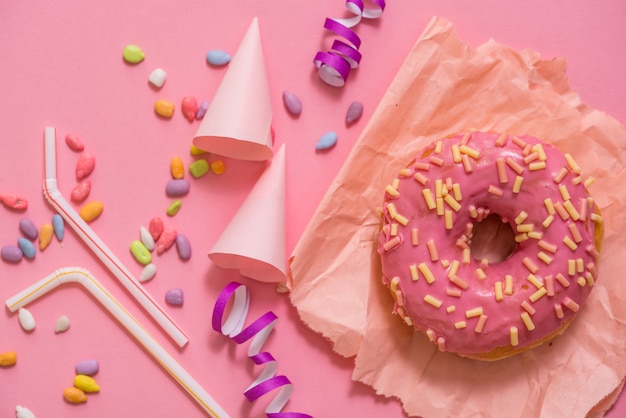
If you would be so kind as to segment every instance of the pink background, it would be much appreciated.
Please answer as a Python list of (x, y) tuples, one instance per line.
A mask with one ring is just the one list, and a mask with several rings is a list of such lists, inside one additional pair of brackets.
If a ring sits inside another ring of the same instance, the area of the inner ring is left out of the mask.
[[(171, 158), (177, 154), (190, 163), (189, 144), (199, 124), (184, 120), (179, 108), (171, 120), (159, 120), (151, 109), (159, 97), (178, 103), (187, 94), (209, 102), (226, 70), (207, 66), (204, 55), (212, 48), (234, 52), (254, 16), (258, 16), (271, 92), (277, 145), (287, 143), (287, 254), (291, 252), (319, 202), (407, 54), (430, 18), (437, 15), (452, 21), (461, 38), (474, 47), (492, 38), (515, 49), (536, 49), (544, 58), (567, 57), (570, 85), (591, 106), (626, 122), (626, 46), (623, 24), (626, 19), (626, 4), (622, 0), (553, 2), (391, 0), (380, 20), (361, 23), (356, 30), (362, 39), (363, 62), (341, 90), (327, 86), (318, 77), (311, 62), (316, 51), (328, 49), (333, 38), (322, 27), (325, 16), (344, 17), (344, 4), (337, 0), (299, 1), (278, 0), (89, 2), (68, 0), (61, 2), (0, 2), (0, 127), (0, 193), (15, 192), (28, 197), (29, 207), (25, 214), (0, 208), (0, 246), (17, 241), (19, 218), (27, 216), (40, 226), (55, 213), (41, 195), (44, 126), (57, 127), (60, 189), (67, 197), (75, 183), (74, 165), (78, 156), (66, 147), (62, 137), (71, 132), (79, 134), (97, 161), (91, 197), (105, 203), (104, 214), (91, 226), (137, 277), (142, 267), (133, 260), (127, 248), (153, 216), (159, 216), (190, 238), (195, 252), (191, 260), (182, 263), (173, 249), (157, 258), (158, 275), (144, 286), (162, 305), (166, 290), (180, 286), (185, 292), (185, 306), (165, 308), (190, 336), (190, 344), (179, 351), (71, 231), (31, 260), (12, 265), (0, 261), (0, 302), (60, 267), (79, 266), (90, 270), (233, 417), (261, 416), (269, 398), (250, 405), (241, 394), (260, 372), (246, 357), (247, 344), (239, 346), (211, 330), (210, 320), (214, 299), (225, 284), (234, 279), (248, 285), (252, 296), (250, 321), (270, 309), (281, 318), (265, 347), (280, 361), (279, 369), (296, 387), (286, 410), (322, 417), (405, 417), (399, 402), (377, 396), (371, 388), (351, 381), (352, 360), (336, 356), (325, 341), (302, 324), (286, 296), (277, 294), (273, 285), (258, 283), (212, 265), (206, 255), (263, 170), (264, 164), (224, 159), (228, 171), (222, 176), (208, 175), (192, 182), (192, 188), (176, 218), (164, 216), (169, 200), (164, 193)], [(39, 417), (205, 416), (181, 388), (86, 291), (76, 286), (65, 286), (28, 306), (38, 322), (35, 332), (25, 333), (6, 308), (0, 316), (0, 352), (17, 351), (18, 365), (0, 370), (0, 416), (12, 416), (16, 404), (28, 407)], [(99, 359), (101, 393), (90, 395), (86, 405), (71, 405), (62, 400), (62, 390), (72, 384), (75, 363), (87, 358)], [(299, 119), (287, 115), (282, 104), (282, 90), (291, 90), (301, 98), (305, 108)], [(131, 42), (146, 51), (145, 61), (133, 67), (122, 62), (122, 49)], [(365, 103), (364, 117), (355, 125), (347, 128), (343, 122), (346, 109), (354, 99)], [(338, 145), (328, 153), (314, 153), (316, 139), (331, 129), (339, 134)], [(166, 85), (158, 92), (148, 85), (147, 77), (156, 66), (168, 72)], [(54, 322), (59, 315), (67, 315), (73, 324), (67, 333), (54, 335)], [(608, 417), (626, 416), (626, 400), (622, 399)]]

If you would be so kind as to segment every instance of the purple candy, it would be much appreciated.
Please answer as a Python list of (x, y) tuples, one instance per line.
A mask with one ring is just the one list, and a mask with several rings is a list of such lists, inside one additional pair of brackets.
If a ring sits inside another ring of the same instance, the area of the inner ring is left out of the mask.
[(191, 245), (189, 240), (186, 236), (182, 234), (178, 234), (176, 238), (176, 244), (177, 250), (179, 257), (183, 260), (189, 260), (192, 254), (192, 250)]
[(209, 107), (209, 103), (207, 101), (203, 101), (199, 106), (197, 111), (195, 117), (197, 120), (203, 119)]
[(99, 364), (97, 360), (93, 359), (89, 359), (87, 360), (83, 360), (76, 364), (75, 368), (76, 374), (86, 375), (91, 376), (96, 374), (99, 370)]
[(173, 179), (169, 180), (166, 186), (166, 194), (171, 197), (179, 197), (184, 196), (188, 193), (190, 188), (190, 184), (188, 180), (184, 179)]
[(19, 247), (12, 245), (6, 245), (1, 248), (0, 253), (0, 257), (4, 260), (8, 262), (16, 263), (21, 261), (23, 257), (23, 252)]
[(38, 230), (35, 224), (28, 218), (22, 218), (19, 222), (19, 228), (22, 233), (28, 238), (31, 240), (35, 240), (37, 238), (38, 234)]
[(359, 120), (363, 113), (363, 105), (360, 101), (356, 101), (351, 103), (347, 111), (345, 120), (347, 125), (354, 123)]
[(183, 305), (184, 298), (182, 289), (178, 288), (174, 288), (166, 292), (165, 299), (168, 304), (173, 305), (179, 306)]
[(302, 111), (302, 103), (300, 99), (292, 92), (285, 90), (283, 93), (283, 101), (285, 106), (289, 113), (295, 116), (299, 116)]

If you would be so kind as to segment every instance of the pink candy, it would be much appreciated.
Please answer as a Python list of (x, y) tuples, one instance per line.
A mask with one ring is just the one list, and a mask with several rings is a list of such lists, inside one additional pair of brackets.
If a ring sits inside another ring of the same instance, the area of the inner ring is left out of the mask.
[(152, 219), (151, 220), (149, 224), (149, 230), (150, 234), (155, 242), (159, 239), (164, 230), (164, 225), (162, 219), (156, 217)]
[(84, 145), (79, 137), (75, 134), (69, 134), (65, 137), (65, 141), (67, 145), (72, 151), (79, 152), (84, 150)]
[(85, 200), (89, 196), (91, 188), (91, 183), (88, 179), (76, 185), (72, 191), (70, 196), (72, 201), (79, 203)]
[(182, 106), (181, 104), (183, 115), (190, 121), (188, 122), (192, 122), (195, 120), (198, 109), (198, 104), (195, 98), (190, 96), (182, 98)]
[(75, 171), (76, 179), (79, 181), (83, 179), (91, 174), (95, 167), (95, 158), (92, 154), (86, 153), (82, 153), (77, 162)]
[(165, 228), (156, 242), (156, 250), (158, 255), (162, 254), (167, 250), (175, 243), (177, 235), (176, 229), (168, 227), (169, 228)]
[(0, 200), (4, 206), (11, 209), (24, 210), (28, 208), (28, 203), (26, 199), (13, 193), (5, 194), (4, 195), (0, 194)]

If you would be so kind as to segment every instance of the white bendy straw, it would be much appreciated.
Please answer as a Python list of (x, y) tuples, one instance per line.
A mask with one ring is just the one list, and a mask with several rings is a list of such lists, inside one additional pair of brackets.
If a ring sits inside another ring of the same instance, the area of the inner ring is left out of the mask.
[(43, 187), (43, 194), (48, 201), (111, 272), (138, 302), (181, 348), (188, 342), (188, 337), (147, 292), (143, 288), (139, 282), (80, 216), (62, 195), (58, 189), (56, 173), (57, 169), (56, 148), (56, 135), (54, 127), (46, 127), (44, 133), (45, 177)]
[(65, 283), (77, 283), (83, 286), (126, 328), (157, 361), (193, 398), (211, 417), (220, 418), (226, 418), (230, 417), (222, 408), (202, 387), (143, 327), (103, 286), (93, 275), (84, 269), (76, 267), (67, 267), (55, 271), (7, 300), (6, 305), (10, 311), (14, 312), (59, 286)]

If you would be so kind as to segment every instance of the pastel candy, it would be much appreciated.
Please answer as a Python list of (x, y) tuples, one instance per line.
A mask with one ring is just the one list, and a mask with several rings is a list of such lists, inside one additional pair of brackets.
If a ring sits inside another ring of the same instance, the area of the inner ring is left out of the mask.
[(16, 364), (17, 360), (17, 356), (16, 352), (11, 351), (7, 352), (0, 353), (0, 367), (10, 367)]
[(79, 158), (76, 164), (75, 172), (76, 178), (79, 181), (90, 175), (93, 171), (95, 167), (95, 156), (89, 153), (83, 153)]
[(210, 169), (208, 161), (204, 159), (199, 159), (190, 164), (189, 169), (190, 172), (193, 177), (197, 179), (203, 176), (208, 173), (209, 169)]
[(32, 240), (36, 239), (38, 235), (38, 230), (36, 226), (33, 222), (33, 221), (28, 218), (22, 218), (19, 222), (19, 228), (22, 233), (28, 238)]
[(81, 203), (89, 196), (91, 188), (91, 181), (86, 180), (79, 183), (72, 189), (70, 197), (73, 202), (77, 203)]
[(360, 101), (356, 101), (351, 103), (347, 111), (345, 121), (347, 125), (352, 124), (359, 120), (362, 115), (363, 111), (363, 105)]
[(178, 234), (176, 238), (176, 244), (177, 250), (179, 257), (183, 260), (189, 260), (192, 254), (192, 250), (191, 245), (189, 240), (186, 236), (182, 234)]
[(99, 362), (94, 359), (87, 359), (79, 362), (75, 365), (75, 370), (76, 374), (91, 376), (95, 375), (99, 370)]
[(172, 179), (167, 182), (166, 187), (166, 194), (171, 197), (179, 197), (187, 195), (190, 189), (190, 184), (188, 180), (182, 179)]
[(289, 113), (295, 116), (299, 116), (302, 111), (302, 103), (300, 99), (292, 92), (285, 90), (283, 93), (283, 101), (285, 106)]
[(157, 272), (157, 268), (155, 264), (151, 263), (148, 263), (142, 270), (139, 277), (139, 281), (143, 282), (148, 281), (154, 278)]
[(55, 323), (55, 333), (60, 333), (64, 332), (68, 330), (70, 326), (70, 321), (68, 317), (64, 315), (60, 316)]
[(184, 116), (191, 122), (195, 120), (196, 113), (198, 109), (198, 105), (197, 101), (194, 97), (189, 96), (182, 98), (181, 108)]
[(76, 152), (79, 152), (84, 150), (84, 145), (81, 139), (75, 134), (69, 134), (65, 136), (65, 141), (69, 149)]
[(154, 250), (155, 243), (154, 239), (150, 233), (149, 230), (142, 226), (141, 228), (140, 226), (140, 239), (144, 246), (150, 251)]
[(158, 256), (167, 250), (175, 243), (177, 234), (178, 236), (176, 229), (169, 227), (164, 229), (159, 238), (156, 242), (156, 249)]
[(167, 291), (165, 297), (166, 302), (171, 305), (179, 306), (183, 305), (184, 299), (184, 297), (182, 289), (178, 288), (174, 288)]
[(201, 102), (196, 113), (195, 118), (198, 120), (203, 119), (203, 118), (208, 110), (209, 106), (209, 103), (206, 101), (202, 101), (204, 102)]
[(52, 217), (52, 222), (53, 230), (55, 235), (59, 241), (62, 241), (64, 237), (64, 221), (61, 215), (55, 213)]
[(25, 407), (18, 405), (17, 405), (15, 409), (16, 414), (16, 418), (36, 418), (35, 414), (29, 409)]
[(100, 391), (99, 385), (97, 383), (91, 376), (79, 374), (74, 377), (74, 381), (73, 383), (75, 388), (79, 389), (87, 393), (96, 393)]
[(29, 332), (34, 330), (36, 326), (36, 322), (32, 313), (25, 308), (20, 308), (18, 311), (18, 320), (21, 326), (25, 331)]
[(174, 103), (164, 99), (160, 99), (155, 102), (154, 106), (154, 110), (157, 115), (163, 118), (169, 119), (173, 116), (175, 109)]
[(180, 210), (182, 206), (182, 202), (179, 198), (170, 204), (166, 210), (167, 215), (170, 216), (175, 216)]
[(177, 156), (176, 156), (171, 159), (170, 166), (170, 171), (173, 179), (180, 179), (184, 178), (184, 164), (181, 158)]
[(51, 242), (54, 231), (52, 224), (46, 223), (41, 226), (39, 234), (39, 247), (42, 252)]
[(87, 402), (88, 399), (84, 391), (74, 387), (66, 387), (63, 392), (63, 396), (65, 400), (71, 403), (77, 404)]
[(152, 257), (150, 252), (142, 242), (138, 240), (134, 240), (130, 245), (130, 251), (135, 259), (142, 265), (147, 265), (152, 261)]
[(79, 215), (85, 222), (89, 222), (93, 221), (99, 217), (103, 211), (103, 203), (98, 201), (93, 201), (84, 205), (79, 211)]
[(19, 248), (23, 254), (25, 258), (31, 259), (35, 258), (36, 254), (36, 249), (32, 241), (22, 237), (19, 237), (17, 242)]
[(5, 261), (12, 263), (16, 263), (22, 260), (24, 255), (22, 251), (18, 246), (10, 245), (4, 245), (0, 250), (0, 257)]
[(149, 224), (149, 231), (151, 235), (155, 242), (159, 239), (164, 230), (164, 226), (163, 222), (161, 218), (155, 217), (156, 218), (152, 218)]
[(132, 64), (136, 64), (144, 60), (145, 55), (141, 48), (135, 45), (129, 44), (124, 48), (123, 55), (123, 59), (127, 62)]
[(323, 150), (329, 149), (333, 147), (334, 147), (338, 139), (338, 137), (336, 133), (332, 131), (330, 131), (321, 136), (316, 145), (316, 150), (320, 151)]
[(148, 80), (151, 84), (157, 88), (161, 88), (164, 84), (166, 80), (167, 76), (166, 71), (161, 68), (155, 68), (150, 74), (148, 78)]
[(222, 50), (214, 49), (215, 50), (210, 50), (207, 54), (206, 58), (208, 63), (215, 66), (222, 66), (228, 64), (232, 59), (231, 55), (226, 52)]

